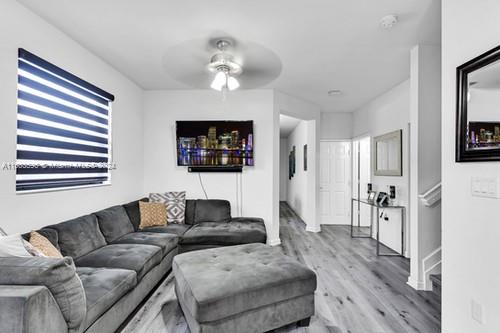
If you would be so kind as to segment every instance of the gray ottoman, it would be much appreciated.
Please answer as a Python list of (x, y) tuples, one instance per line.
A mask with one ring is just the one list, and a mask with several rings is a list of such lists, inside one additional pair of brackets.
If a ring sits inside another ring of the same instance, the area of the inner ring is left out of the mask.
[(262, 333), (297, 321), (301, 325), (308, 325), (309, 319), (314, 313), (314, 292), (316, 288), (316, 276), (313, 271), (289, 257), (282, 254), (279, 248), (274, 248), (261, 243), (241, 245), (190, 252), (179, 255), (174, 258), (173, 267), (176, 294), (190, 329), (192, 333)]

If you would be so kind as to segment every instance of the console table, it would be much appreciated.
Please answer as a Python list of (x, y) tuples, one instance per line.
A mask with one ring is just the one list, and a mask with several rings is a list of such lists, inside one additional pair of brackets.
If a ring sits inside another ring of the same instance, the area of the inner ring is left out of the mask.
[[(377, 241), (376, 252), (377, 256), (404, 256), (405, 242), (405, 216), (406, 208), (405, 206), (395, 205), (390, 204), (386, 206), (383, 206), (371, 201), (364, 199), (352, 198), (351, 203), (351, 238), (372, 238), (373, 220), (373, 214), (371, 214), (370, 219), (370, 232), (369, 236), (364, 236), (354, 235), (353, 228), (354, 230), (354, 202), (358, 202), (360, 204), (365, 204), (370, 206), (370, 210), (376, 208), (377, 223), (376, 228), (376, 243)], [(399, 209), (401, 212), (401, 253), (380, 253), (380, 225), (379, 221), (380, 217), (380, 209)], [(360, 217), (358, 213), (358, 227)]]

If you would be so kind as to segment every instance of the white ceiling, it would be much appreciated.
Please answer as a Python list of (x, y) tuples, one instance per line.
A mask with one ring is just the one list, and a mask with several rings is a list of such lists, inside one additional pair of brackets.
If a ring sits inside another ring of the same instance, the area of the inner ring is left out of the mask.
[(301, 120), (296, 118), (280, 114), (280, 138), (287, 138), (292, 132), (294, 130)]
[[(257, 43), (272, 51), (281, 59), (282, 65), (281, 75), (263, 88), (273, 88), (318, 104), (325, 111), (352, 111), (409, 77), (409, 50), (418, 43), (440, 43), (440, 0), (297, 0), (185, 0), (181, 1), (165, 0), (18, 0), (133, 80), (145, 89), (184, 89), (189, 88), (170, 77), (164, 69), (163, 58), (173, 46), (184, 43), (189, 40), (229, 35), (243, 42)], [(397, 14), (400, 21), (392, 30), (384, 30), (379, 25), (380, 18), (391, 13)], [(341, 96), (327, 97), (327, 90), (338, 89), (344, 91)]]

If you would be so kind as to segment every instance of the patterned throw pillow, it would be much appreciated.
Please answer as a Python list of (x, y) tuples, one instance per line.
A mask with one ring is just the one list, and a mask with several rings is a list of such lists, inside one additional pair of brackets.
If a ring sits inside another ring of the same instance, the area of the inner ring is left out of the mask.
[(142, 229), (153, 226), (163, 226), (167, 224), (167, 211), (165, 206), (163, 203), (151, 202), (145, 202), (139, 201), (139, 205), (141, 220), (139, 227), (139, 229)]
[(159, 202), (163, 203), (166, 207), (167, 211), (167, 219), (168, 223), (184, 224), (185, 222), (186, 196), (186, 192), (182, 191), (180, 192), (151, 193), (150, 192), (149, 198), (150, 202)]
[(29, 243), (34, 247), (40, 251), (43, 255), (47, 257), (58, 258), (63, 258), (62, 254), (58, 251), (55, 247), (48, 239), (37, 232), (35, 231), (31, 231), (30, 236)]

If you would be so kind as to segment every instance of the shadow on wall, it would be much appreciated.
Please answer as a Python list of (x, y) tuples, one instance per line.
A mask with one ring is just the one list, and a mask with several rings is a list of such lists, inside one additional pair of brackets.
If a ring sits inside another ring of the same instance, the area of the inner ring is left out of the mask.
[[(302, 215), (302, 202), (299, 197), (295, 198), (294, 197), (293, 204), (293, 208), (295, 212), (299, 215)], [(301, 217), (302, 219), (302, 216)]]

